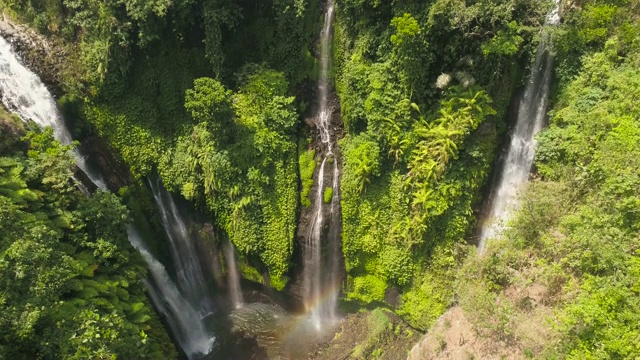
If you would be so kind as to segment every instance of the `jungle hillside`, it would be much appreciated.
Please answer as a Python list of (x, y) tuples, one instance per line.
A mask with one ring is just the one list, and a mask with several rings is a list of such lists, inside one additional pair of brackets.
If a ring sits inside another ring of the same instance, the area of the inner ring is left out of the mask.
[[(0, 359), (376, 359), (634, 359), (640, 357), (640, 4), (639, 0), (403, 0), (0, 0), (0, 35), (6, 42), (0, 61)], [(504, 219), (495, 219), (492, 208), (516, 144), (530, 145), (530, 158)], [(24, 114), (39, 105), (13, 91), (24, 77), (7, 70), (19, 63), (42, 81), (32, 87), (46, 90), (41, 99), (54, 99), (53, 129)], [(524, 110), (537, 114), (540, 125), (526, 140), (517, 137)], [(481, 230), (493, 222), (499, 231), (485, 239)]]

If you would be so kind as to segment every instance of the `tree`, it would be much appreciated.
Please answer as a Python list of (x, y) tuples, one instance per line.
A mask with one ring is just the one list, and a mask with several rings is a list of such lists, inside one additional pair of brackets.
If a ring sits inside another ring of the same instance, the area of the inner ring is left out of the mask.
[[(69, 146), (62, 146), (51, 137), (53, 132), (49, 129), (41, 133), (29, 133), (25, 138), (31, 146), (27, 157), (18, 151), (10, 157), (0, 157), (0, 247), (0, 357), (16, 359), (51, 358), (133, 358), (175, 356), (175, 350), (165, 330), (159, 326), (159, 321), (146, 296), (142, 280), (146, 273), (141, 259), (127, 240), (128, 211), (114, 194), (99, 192), (87, 199), (71, 182), (71, 168), (74, 163)], [(147, 338), (147, 332), (154, 333), (153, 338)]]
[(217, 80), (210, 78), (199, 78), (194, 81), (194, 87), (186, 91), (185, 98), (185, 109), (189, 112), (196, 123), (206, 122), (210, 125), (214, 132), (214, 136), (220, 141), (224, 143), (226, 135), (232, 122), (233, 113), (232, 104), (232, 91), (227, 89)]

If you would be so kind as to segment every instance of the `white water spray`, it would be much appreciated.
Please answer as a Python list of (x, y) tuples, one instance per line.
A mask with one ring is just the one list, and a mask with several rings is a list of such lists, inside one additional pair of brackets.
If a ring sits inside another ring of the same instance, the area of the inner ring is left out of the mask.
[(162, 225), (170, 245), (173, 264), (176, 270), (178, 285), (187, 298), (191, 300), (206, 313), (213, 311), (213, 304), (203, 288), (206, 284), (204, 273), (200, 261), (198, 249), (196, 247), (196, 239), (189, 233), (187, 225), (183, 216), (177, 206), (173, 197), (164, 187), (159, 178), (155, 181), (149, 181), (153, 196), (162, 221)]
[(154, 304), (165, 316), (173, 332), (182, 349), (190, 359), (209, 354), (215, 343), (216, 337), (209, 334), (204, 324), (202, 313), (195, 308), (183, 295), (170, 278), (164, 266), (152, 256), (145, 246), (135, 228), (129, 226), (128, 231), (129, 241), (140, 253), (147, 264), (153, 282), (146, 281), (147, 288)]

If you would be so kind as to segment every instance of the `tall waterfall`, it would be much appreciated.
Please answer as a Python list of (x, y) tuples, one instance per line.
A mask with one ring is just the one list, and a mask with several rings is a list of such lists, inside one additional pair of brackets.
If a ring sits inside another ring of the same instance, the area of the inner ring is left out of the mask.
[[(215, 341), (215, 337), (208, 334), (205, 324), (206, 318), (213, 314), (215, 310), (213, 300), (207, 290), (208, 285), (201, 262), (200, 252), (196, 245), (196, 238), (189, 233), (187, 224), (184, 216), (180, 211), (173, 197), (164, 187), (159, 178), (154, 181), (148, 180), (162, 222), (162, 226), (169, 242), (178, 288), (173, 284), (167, 274), (163, 273), (153, 274), (154, 280), (160, 283), (158, 287), (161, 297), (153, 301), (171, 321), (173, 331), (176, 335), (184, 351), (191, 355), (207, 355)], [(168, 306), (163, 311), (163, 300)], [(151, 268), (162, 264), (157, 264), (149, 264)]]
[[(329, 67), (331, 59), (331, 29), (334, 16), (334, 5), (332, 0), (328, 0), (321, 35), (320, 70), (318, 88), (318, 111), (315, 117), (316, 126), (319, 132), (321, 149), (320, 153), (321, 163), (317, 175), (316, 187), (305, 246), (303, 252), (305, 303), (307, 310), (311, 312), (312, 320), (317, 328), (321, 327), (322, 321), (334, 319), (338, 294), (339, 282), (337, 255), (335, 250), (339, 245), (340, 210), (339, 205), (339, 173), (338, 160), (336, 155), (337, 145), (331, 122), (332, 118), (332, 110), (329, 106)], [(327, 189), (325, 181), (331, 186), (332, 196), (328, 209), (324, 201), (324, 194)], [(329, 226), (326, 249), (325, 253), (327, 260), (323, 262), (323, 233), (326, 225)]]
[[(507, 156), (498, 172), (497, 183), (489, 199), (489, 209), (485, 220), (480, 230), (478, 250), (480, 254), (484, 250), (487, 240), (497, 237), (511, 217), (510, 213), (518, 207), (518, 192), (528, 180), (534, 158), (537, 142), (534, 137), (542, 129), (545, 121), (549, 94), (553, 72), (553, 56), (549, 52), (550, 40), (547, 36), (540, 43), (532, 70), (522, 98), (519, 104), (516, 122), (507, 150)], [(556, 6), (547, 17), (546, 24), (555, 25), (560, 22), (557, 1)]]
[[(197, 269), (183, 257), (197, 254), (192, 250), (177, 246), (171, 249), (176, 263), (182, 265), (179, 269), (186, 269), (178, 277), (182, 283), (180, 291), (170, 278), (164, 266), (151, 255), (133, 226), (129, 226), (128, 231), (129, 241), (142, 255), (148, 266), (153, 282), (147, 282), (149, 293), (156, 306), (165, 314), (173, 332), (181, 346), (189, 358), (195, 358), (210, 353), (216, 338), (208, 332), (203, 321), (203, 313), (195, 310), (212, 311), (211, 301), (203, 301), (193, 305), (182, 293), (190, 294), (187, 298), (191, 299), (191, 292), (195, 292), (189, 285), (189, 281), (199, 281)], [(31, 120), (41, 127), (53, 127), (55, 139), (64, 144), (71, 144), (72, 137), (63, 120), (50, 93), (37, 76), (23, 65), (7, 41), (0, 36), (0, 92), (2, 102), (8, 109), (21, 117), (25, 121)], [(183, 222), (176, 218), (177, 212), (175, 205), (168, 195), (154, 193), (159, 204), (165, 229), (170, 228), (167, 232), (173, 246), (178, 236), (183, 242), (186, 229)], [(100, 173), (91, 169), (82, 154), (75, 152), (78, 167), (85, 172), (91, 181), (102, 190), (106, 190), (106, 184)]]

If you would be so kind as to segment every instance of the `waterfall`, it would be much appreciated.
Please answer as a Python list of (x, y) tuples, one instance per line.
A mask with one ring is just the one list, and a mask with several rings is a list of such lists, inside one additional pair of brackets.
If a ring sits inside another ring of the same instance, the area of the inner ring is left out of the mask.
[[(478, 250), (481, 254), (488, 240), (497, 237), (510, 219), (510, 215), (519, 205), (517, 196), (522, 187), (528, 180), (534, 158), (537, 143), (535, 136), (543, 128), (546, 118), (547, 106), (553, 71), (553, 56), (549, 51), (550, 41), (547, 36), (540, 42), (532, 70), (522, 98), (519, 104), (515, 127), (510, 137), (506, 158), (497, 173), (497, 182), (489, 199), (487, 216), (480, 229)], [(546, 24), (555, 25), (560, 22), (558, 4), (556, 0), (556, 7), (547, 15)]]
[(207, 355), (212, 349), (217, 337), (209, 335), (204, 323), (202, 314), (196, 310), (192, 304), (183, 296), (181, 292), (171, 280), (164, 266), (148, 252), (134, 226), (129, 226), (128, 233), (130, 242), (140, 253), (148, 266), (153, 282), (146, 281), (147, 289), (154, 304), (165, 316), (173, 333), (182, 349), (190, 359), (203, 355)]
[(228, 241), (224, 244), (225, 261), (227, 268), (227, 285), (229, 293), (230, 298), (233, 308), (237, 309), (241, 307), (243, 303), (243, 298), (240, 285), (240, 277), (238, 267), (237, 267), (235, 250), (232, 243)]
[[(326, 11), (321, 36), (320, 70), (318, 88), (318, 111), (315, 117), (315, 121), (320, 137), (320, 145), (322, 149), (318, 152), (322, 160), (317, 175), (316, 187), (305, 246), (303, 253), (305, 304), (316, 327), (320, 328), (323, 320), (331, 320), (335, 318), (335, 309), (338, 295), (339, 279), (337, 262), (338, 254), (330, 250), (328, 261), (323, 261), (322, 233), (327, 221), (330, 228), (328, 234), (327, 247), (335, 249), (340, 240), (338, 228), (340, 224), (339, 191), (339, 175), (338, 160), (336, 154), (337, 146), (334, 132), (331, 127), (332, 110), (329, 106), (329, 66), (331, 58), (330, 50), (331, 46), (331, 28), (334, 15), (334, 6), (332, 0), (327, 0)], [(325, 179), (331, 179), (332, 195), (328, 209), (324, 203)]]
[[(8, 110), (18, 114), (23, 121), (32, 121), (42, 128), (51, 127), (54, 133), (54, 137), (63, 145), (67, 145), (72, 142), (72, 138), (57, 108), (55, 101), (46, 87), (41, 81), (38, 76), (25, 67), (16, 55), (8, 42), (0, 36), (0, 95), (2, 102)], [(84, 156), (76, 149), (74, 153), (78, 167), (84, 172), (95, 185), (102, 189), (106, 189), (106, 184), (99, 172), (89, 166)]]
[[(213, 311), (211, 302), (207, 300), (195, 305), (190, 303), (169, 277), (163, 265), (153, 257), (145, 247), (134, 227), (129, 225), (128, 232), (129, 241), (141, 254), (148, 266), (153, 282), (147, 282), (147, 288), (153, 302), (167, 317), (168, 322), (180, 345), (190, 359), (211, 353), (216, 338), (208, 333), (203, 321), (204, 317), (196, 308)], [(3, 104), (11, 111), (17, 114), (24, 121), (32, 121), (42, 128), (47, 127), (53, 128), (55, 138), (62, 144), (70, 144), (72, 140), (71, 134), (57, 108), (55, 101), (46, 87), (37, 76), (23, 65), (7, 41), (0, 36), (0, 94)], [(198, 259), (184, 260), (184, 255), (189, 256), (196, 255), (193, 246), (186, 237), (186, 227), (179, 218), (175, 204), (168, 194), (154, 192), (161, 211), (163, 223), (171, 241), (173, 258), (183, 271), (178, 277), (181, 282), (181, 290), (190, 295), (193, 291), (190, 283), (202, 278), (192, 263)], [(89, 166), (85, 157), (77, 150), (75, 154), (78, 166), (96, 186), (103, 190), (107, 189), (106, 183), (100, 174)], [(188, 247), (174, 246), (178, 239), (183, 243)]]
[(197, 240), (190, 234), (184, 217), (179, 210), (172, 195), (166, 190), (158, 177), (156, 181), (149, 181), (150, 187), (152, 191), (156, 206), (161, 218), (163, 228), (169, 242), (173, 263), (176, 270), (178, 285), (182, 292), (194, 305), (201, 309), (203, 315), (212, 313), (214, 310), (213, 302), (206, 292), (206, 288), (207, 282), (204, 275), (200, 260), (199, 251), (196, 247)]

